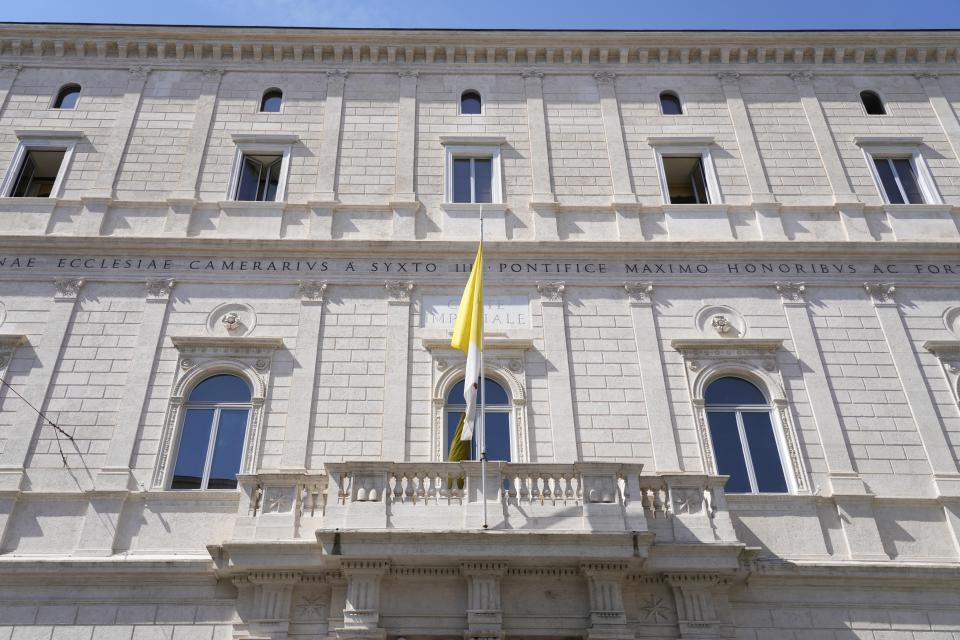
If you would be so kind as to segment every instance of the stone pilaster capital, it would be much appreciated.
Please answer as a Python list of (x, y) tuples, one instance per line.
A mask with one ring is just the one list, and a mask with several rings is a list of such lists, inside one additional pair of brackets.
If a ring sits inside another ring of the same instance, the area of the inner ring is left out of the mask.
[(919, 80), (936, 80), (939, 78), (939, 74), (937, 72), (929, 71), (920, 71), (922, 72), (917, 72), (913, 75)]
[(780, 296), (781, 300), (784, 304), (806, 304), (805, 298), (806, 286), (804, 282), (776, 282), (774, 285), (775, 289)]
[(153, 69), (151, 67), (143, 65), (136, 65), (128, 68), (129, 77), (132, 79), (145, 79), (151, 71)]
[(601, 84), (608, 84), (614, 82), (616, 75), (615, 73), (606, 71), (594, 73), (594, 76), (597, 82)]
[(54, 280), (55, 291), (54, 298), (58, 300), (76, 300), (85, 280), (74, 278), (63, 278)]
[(419, 77), (419, 71), (415, 70), (400, 70), (397, 75), (401, 78), (411, 78), (415, 79)]
[(390, 304), (409, 304), (411, 300), (411, 294), (414, 287), (414, 283), (407, 281), (386, 281), (385, 286)]
[(565, 283), (561, 281), (559, 282), (537, 282), (537, 289), (541, 296), (541, 302), (548, 303), (558, 304), (563, 302), (563, 293), (565, 289)]
[(813, 77), (813, 73), (809, 71), (803, 70), (805, 71), (795, 71), (788, 74), (791, 79), (795, 82), (803, 82), (808, 83), (812, 81)]
[(207, 79), (218, 79), (225, 73), (225, 69), (214, 67), (209, 67), (201, 70), (203, 77)]
[(299, 280), (297, 288), (297, 293), (302, 302), (322, 303), (324, 300), (325, 291), (327, 287), (327, 281), (315, 281)]
[(334, 79), (344, 80), (348, 74), (348, 71), (344, 69), (332, 69), (326, 71), (326, 75), (329, 80), (336, 80)]
[(740, 77), (740, 73), (734, 72), (725, 71), (717, 74), (717, 78), (723, 83), (729, 83), (734, 84), (738, 82)]
[(13, 71), (15, 74), (20, 72), (23, 68), (23, 64), (12, 64), (7, 63), (3, 64), (0, 64), (0, 72), (4, 72)]
[(482, 575), (494, 577), (501, 577), (505, 574), (508, 567), (507, 563), (498, 561), (461, 561), (460, 566), (461, 576), (478, 576)]
[(895, 296), (896, 288), (894, 284), (890, 283), (864, 283), (865, 289), (870, 296), (875, 306), (887, 306), (896, 304)]
[(152, 279), (145, 282), (145, 296), (148, 301), (164, 301), (168, 300), (175, 285), (175, 280), (169, 278), (165, 279)]
[(646, 306), (653, 303), (654, 285), (648, 282), (637, 282), (635, 283), (625, 282), (624, 287), (629, 299), (631, 306)]
[(526, 79), (542, 79), (544, 75), (543, 71), (528, 69), (521, 72), (522, 77)]

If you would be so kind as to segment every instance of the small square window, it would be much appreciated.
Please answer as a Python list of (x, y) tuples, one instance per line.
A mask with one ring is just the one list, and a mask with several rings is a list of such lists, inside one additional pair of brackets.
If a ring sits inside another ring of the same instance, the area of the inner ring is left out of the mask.
[(25, 154), (12, 189), (9, 197), (51, 197), (65, 154), (65, 150), (27, 150)]
[(694, 156), (663, 156), (662, 161), (667, 192), (670, 204), (707, 204), (711, 202), (702, 155)]
[(919, 182), (913, 160), (909, 157), (874, 157), (873, 161), (881, 187), (886, 197), (887, 202), (891, 204), (922, 204), (926, 202)]
[(281, 179), (281, 172), (283, 161), (283, 155), (243, 154), (241, 161), (234, 198), (238, 201), (276, 201)]

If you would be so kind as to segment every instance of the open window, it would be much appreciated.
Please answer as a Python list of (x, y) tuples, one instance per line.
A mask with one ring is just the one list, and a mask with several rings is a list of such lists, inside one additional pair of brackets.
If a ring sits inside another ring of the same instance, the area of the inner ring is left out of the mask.
[(72, 83), (63, 86), (57, 93), (51, 106), (54, 109), (60, 109), (69, 110), (75, 108), (79, 99), (81, 92), (81, 85)]
[(281, 134), (233, 134), (233, 139), (237, 145), (237, 151), (227, 196), (228, 200), (247, 202), (280, 202), (285, 199), (287, 179), (293, 144), (299, 141), (297, 135)]
[(283, 161), (283, 155), (260, 155), (251, 153), (243, 155), (234, 199), (240, 201), (276, 201), (277, 197)]
[(58, 137), (51, 139), (38, 135), (48, 133), (42, 130), (15, 131), (21, 139), (14, 153), (14, 157), (0, 188), (0, 195), (7, 197), (28, 198), (59, 197), (65, 177), (77, 140), (81, 135), (76, 132), (48, 132)]
[(707, 182), (703, 159), (701, 155), (669, 155), (662, 158), (664, 177), (669, 204), (709, 204), (711, 200)]
[(886, 110), (883, 102), (879, 94), (874, 91), (868, 90), (860, 92), (860, 98), (867, 115), (886, 115)]

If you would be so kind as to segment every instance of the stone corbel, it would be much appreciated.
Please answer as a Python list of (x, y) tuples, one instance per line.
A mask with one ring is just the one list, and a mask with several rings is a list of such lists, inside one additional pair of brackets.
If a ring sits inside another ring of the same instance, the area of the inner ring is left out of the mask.
[(334, 635), (340, 640), (357, 639), (373, 639), (382, 640), (386, 638), (386, 630), (379, 626), (380, 604), (380, 586), (382, 578), (389, 570), (390, 562), (382, 560), (343, 560), (341, 568), (347, 582), (345, 607), (343, 611), (343, 627), (334, 630)]
[(875, 306), (896, 306), (895, 294), (896, 288), (894, 284), (888, 283), (865, 283), (864, 288), (870, 296)]
[(606, 640), (632, 639), (635, 635), (628, 629), (623, 598), (623, 585), (628, 567), (627, 563), (609, 562), (592, 562), (581, 564), (581, 571), (588, 580), (588, 585), (590, 608), (590, 626), (587, 631), (587, 640), (601, 639)]
[(677, 617), (681, 640), (696, 638), (720, 638), (720, 617), (717, 611), (716, 600), (714, 592), (722, 582), (721, 575), (712, 573), (678, 574), (665, 575), (666, 583), (672, 588), (677, 609)]
[(461, 562), (461, 574), (468, 580), (468, 602), (467, 606), (468, 628), (464, 635), (466, 639), (497, 638), (503, 637), (502, 626), (501, 581), (506, 572), (507, 567), (506, 563), (494, 561), (480, 562)]

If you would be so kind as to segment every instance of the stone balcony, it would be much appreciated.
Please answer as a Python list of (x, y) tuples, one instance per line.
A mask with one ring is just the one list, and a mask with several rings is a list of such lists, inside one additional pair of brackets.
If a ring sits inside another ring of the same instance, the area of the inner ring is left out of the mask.
[(545, 464), (490, 462), (487, 469), (486, 494), (487, 528), (483, 527), (483, 500), (481, 466), (478, 462), (444, 463), (404, 463), (367, 461), (326, 464), (325, 474), (264, 473), (240, 477), (240, 509), (233, 539), (225, 544), (234, 562), (260, 564), (281, 545), (294, 550), (309, 564), (328, 565), (337, 558), (430, 558), (440, 563), (460, 557), (542, 559), (645, 559), (653, 546), (680, 548), (691, 558), (711, 546), (741, 546), (733, 530), (723, 489), (726, 477), (691, 474), (643, 475), (641, 465), (606, 463)]

